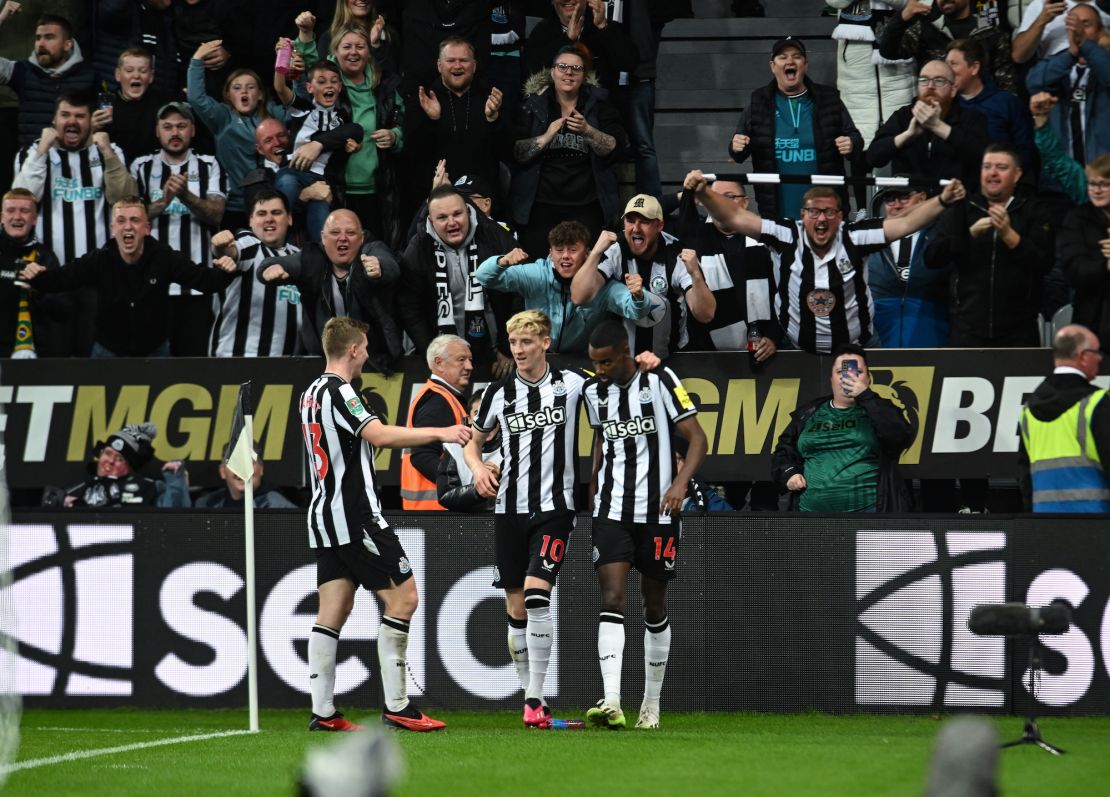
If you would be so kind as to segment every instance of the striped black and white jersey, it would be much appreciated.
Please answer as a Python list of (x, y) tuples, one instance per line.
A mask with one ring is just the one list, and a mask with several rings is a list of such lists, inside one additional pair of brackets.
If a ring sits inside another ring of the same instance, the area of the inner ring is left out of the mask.
[(293, 355), (297, 344), (302, 316), (299, 289), (293, 285), (264, 284), (257, 279), (256, 268), (265, 258), (295, 254), (300, 248), (288, 243), (278, 248), (267, 247), (249, 230), (239, 230), (236, 236), (241, 276), (218, 295), (216, 313), (210, 344), (210, 355), (221, 357), (256, 357)]
[[(338, 105), (328, 108), (322, 107), (310, 99), (297, 96), (293, 102), (287, 124), (293, 136), (293, 143), (289, 151), (294, 152), (300, 147), (312, 141), (312, 136), (318, 133), (331, 131), (343, 124), (344, 120)], [(332, 153), (324, 150), (307, 170), (322, 177), (325, 173), (326, 167)]]
[(770, 321), (773, 317), (774, 273), (769, 250), (757, 240), (741, 235), (730, 235), (720, 232), (708, 218), (698, 233), (696, 247), (703, 276), (716, 301), (716, 311), (713, 320), (706, 325), (691, 316), (687, 319), (689, 342), (688, 349), (702, 351), (733, 351), (747, 349), (747, 324)]
[(600, 435), (601, 456), (592, 515), (620, 522), (670, 524), (671, 516), (659, 514), (660, 504), (674, 477), (674, 458), (671, 445), (672, 427), (683, 419), (696, 415), (697, 409), (676, 375), (668, 367), (647, 373), (637, 372), (627, 384), (621, 385), (594, 377), (588, 381), (583, 391), (588, 420)]
[[(46, 169), (39, 202), (39, 213), (36, 230), (39, 240), (48, 244), (64, 265), (105, 245), (110, 237), (110, 209), (105, 195), (104, 165), (99, 149), (91, 144), (75, 152), (53, 147), (46, 154)], [(15, 164), (17, 176), (30, 155), (37, 150), (37, 140), (17, 154)], [(115, 143), (111, 147), (121, 162), (125, 162), (123, 152)], [(37, 194), (32, 186), (23, 186), (18, 176), (13, 185), (30, 188)]]
[(763, 219), (760, 241), (771, 249), (777, 273), (776, 309), (780, 325), (797, 348), (813, 353), (828, 353), (844, 343), (866, 344), (873, 335), (873, 304), (867, 281), (867, 256), (887, 246), (881, 218), (842, 224), (825, 256), (818, 259), (810, 247), (802, 221), (783, 219)]
[[(130, 167), (131, 174), (138, 184), (140, 195), (147, 204), (161, 200), (164, 195), (164, 185), (173, 174), (185, 174), (187, 181), (187, 191), (200, 198), (227, 197), (227, 186), (221, 167), (214, 156), (198, 154), (190, 150), (185, 161), (179, 164), (171, 164), (165, 161), (163, 153), (159, 152), (137, 158)], [(200, 265), (211, 266), (210, 240), (213, 229), (195, 219), (187, 205), (176, 196), (152, 222), (151, 235)], [(182, 289), (178, 284), (172, 283), (169, 290), (171, 296), (181, 295)], [(202, 295), (196, 291), (189, 291), (193, 295)]]
[(649, 291), (663, 300), (666, 306), (666, 313), (655, 326), (644, 328), (629, 320), (623, 321), (629, 334), (631, 350), (635, 355), (650, 350), (663, 359), (687, 345), (687, 307), (685, 294), (694, 282), (678, 255), (682, 247), (676, 238), (662, 231), (653, 260), (645, 272), (645, 265), (632, 256), (623, 237), (607, 249), (598, 265), (598, 269), (606, 279), (623, 282), (625, 273), (640, 274), (643, 278), (644, 291)]
[(474, 428), (487, 433), (500, 426), (502, 468), (495, 508), (496, 514), (529, 514), (535, 512), (574, 509), (574, 487), (577, 480), (577, 427), (582, 388), (589, 377), (587, 372), (576, 369), (561, 369), (550, 366), (543, 377), (535, 384), (524, 379), (516, 371), (486, 389)]
[(383, 529), (388, 526), (382, 515), (373, 463), (374, 449), (359, 435), (365, 426), (378, 418), (365, 405), (350, 383), (338, 375), (326, 373), (314, 381), (301, 395), (299, 406), (302, 433), (306, 446), (313, 490), (308, 512), (309, 543), (311, 548), (332, 547), (349, 543), (354, 539), (362, 539), (361, 529), (373, 524)]

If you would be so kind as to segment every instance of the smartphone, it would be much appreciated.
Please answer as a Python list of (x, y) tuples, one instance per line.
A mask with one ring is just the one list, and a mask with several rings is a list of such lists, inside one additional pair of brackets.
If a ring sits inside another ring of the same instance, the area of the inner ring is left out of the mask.
[(841, 369), (842, 373), (846, 373), (850, 372), (856, 375), (859, 375), (859, 365), (857, 360), (853, 359), (847, 359), (842, 362), (842, 367)]
[(925, 6), (932, 7), (934, 4), (934, 0), (918, 0), (918, 2)]
[(112, 96), (110, 92), (103, 91), (98, 94), (98, 109), (110, 109), (113, 107)]

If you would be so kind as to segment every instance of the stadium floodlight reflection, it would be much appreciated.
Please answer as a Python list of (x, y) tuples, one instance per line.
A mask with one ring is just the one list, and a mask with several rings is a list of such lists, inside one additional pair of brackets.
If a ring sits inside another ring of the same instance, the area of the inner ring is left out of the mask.
[(972, 633), (983, 636), (992, 635), (1025, 638), (1029, 640), (1029, 679), (1027, 688), (1031, 697), (1029, 713), (1024, 722), (1023, 735), (1018, 739), (1001, 744), (1002, 748), (1033, 744), (1055, 755), (1063, 755), (1065, 751), (1047, 742), (1042, 738), (1035, 714), (1037, 690), (1040, 679), (1041, 656), (1039, 635), (1044, 634), (1056, 635), (1065, 633), (1071, 625), (1071, 608), (1064, 602), (1055, 602), (1047, 606), (1036, 608), (1017, 603), (985, 604), (973, 607), (968, 620), (968, 628)]

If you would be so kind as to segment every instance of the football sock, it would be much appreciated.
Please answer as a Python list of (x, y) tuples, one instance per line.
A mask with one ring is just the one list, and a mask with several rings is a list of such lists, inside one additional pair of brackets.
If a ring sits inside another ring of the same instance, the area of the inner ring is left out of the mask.
[(527, 619), (518, 620), (509, 615), (507, 619), (508, 625), (508, 648), (523, 690), (528, 690), (530, 683), (530, 676), (528, 656), (527, 633)]
[(315, 624), (310, 635), (308, 645), (308, 660), (310, 672), (310, 690), (313, 714), (324, 719), (331, 718), (336, 712), (334, 705), (334, 691), (336, 660), (339, 632), (329, 627)]
[(603, 681), (605, 701), (619, 707), (620, 699), (621, 676), (625, 639), (624, 618), (622, 614), (614, 612), (601, 612), (599, 617), (598, 650), (599, 662)]
[(649, 623), (645, 618), (644, 652), (645, 664), (645, 689), (644, 700), (658, 706), (670, 649), (671, 631), (668, 618), (664, 617), (659, 623)]
[(406, 657), (410, 622), (383, 615), (378, 635), (378, 653), (383, 693), (386, 709), (391, 712), (401, 711), (407, 707), (408, 703), (406, 683)]
[(550, 611), (550, 595), (545, 589), (525, 589), (525, 606), (527, 613), (526, 629), (527, 635), (527, 651), (529, 674), (529, 681), (525, 695), (526, 699), (533, 698), (542, 700), (544, 687), (552, 645), (553, 624)]

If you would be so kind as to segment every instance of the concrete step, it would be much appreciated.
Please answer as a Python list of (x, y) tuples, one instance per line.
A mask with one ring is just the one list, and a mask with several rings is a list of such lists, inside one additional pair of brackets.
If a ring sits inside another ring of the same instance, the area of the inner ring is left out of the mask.
[[(763, 6), (767, 14), (773, 14), (777, 17), (800, 17), (819, 16), (825, 5), (821, 0), (763, 0)], [(693, 9), (696, 18), (732, 18), (731, 0), (693, 0)]]
[(835, 18), (814, 15), (789, 19), (775, 18), (682, 19), (674, 20), (663, 28), (663, 40), (688, 39), (767, 39), (771, 41), (790, 35), (807, 40), (827, 39), (836, 25)]

